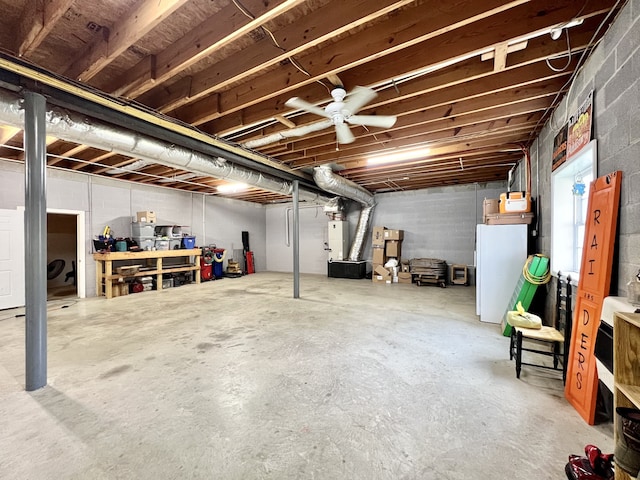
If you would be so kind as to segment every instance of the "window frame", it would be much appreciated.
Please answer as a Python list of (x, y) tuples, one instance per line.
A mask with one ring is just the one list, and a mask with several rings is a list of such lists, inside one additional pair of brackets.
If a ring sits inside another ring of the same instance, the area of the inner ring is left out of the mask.
[(577, 200), (572, 191), (573, 185), (577, 176), (588, 177), (590, 172), (594, 181), (597, 177), (597, 140), (594, 139), (574, 155), (566, 160), (564, 164), (551, 173), (551, 272), (556, 275), (560, 271), (564, 274), (571, 274), (572, 278), (579, 279), (581, 257), (578, 253), (584, 245), (577, 245), (578, 227), (576, 210), (579, 203), (581, 210), (584, 210), (588, 197), (589, 186), (587, 186), (584, 196)]

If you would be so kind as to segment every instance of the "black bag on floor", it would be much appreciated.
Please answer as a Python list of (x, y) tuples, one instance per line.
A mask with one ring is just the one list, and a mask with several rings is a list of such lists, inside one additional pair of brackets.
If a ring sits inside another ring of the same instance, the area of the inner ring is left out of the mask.
[(612, 480), (614, 477), (613, 463), (612, 465), (613, 454), (603, 454), (599, 448), (593, 445), (587, 445), (585, 448), (585, 456), (569, 455), (569, 461), (565, 467), (565, 472), (569, 480)]

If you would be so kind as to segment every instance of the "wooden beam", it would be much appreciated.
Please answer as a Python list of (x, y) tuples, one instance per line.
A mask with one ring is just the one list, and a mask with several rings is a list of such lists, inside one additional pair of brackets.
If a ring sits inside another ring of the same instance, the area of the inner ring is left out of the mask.
[(151, 89), (154, 85), (164, 82), (214, 52), (226, 46), (252, 31), (304, 2), (304, 0), (242, 0), (242, 6), (256, 18), (250, 19), (232, 2), (205, 20), (163, 51), (155, 55), (155, 69), (151, 69), (148, 60), (144, 59), (121, 77), (116, 84), (107, 88), (116, 96), (124, 95), (134, 98)]
[(283, 125), (291, 129), (296, 127), (296, 124), (292, 121), (285, 117), (281, 115), (275, 115), (274, 118)]
[(33, 52), (42, 42), (55, 26), (57, 22), (73, 4), (74, 0), (30, 0), (25, 2), (25, 6), (21, 16), (21, 20), (16, 30), (16, 43), (15, 52), (20, 56), (26, 56)]
[(54, 166), (63, 161), (86, 150), (88, 147), (83, 145), (79, 145), (72, 148), (66, 150), (57, 154), (57, 158), (52, 158), (48, 163), (49, 166)]
[[(367, 141), (386, 142), (393, 140), (397, 131), (400, 136), (405, 129), (413, 130), (417, 128), (427, 133), (437, 124), (451, 124), (459, 126), (472, 122), (480, 122), (510, 116), (523, 115), (545, 110), (550, 104), (555, 92), (551, 89), (540, 95), (518, 96), (518, 91), (516, 89), (479, 98), (448, 105), (443, 105), (433, 108), (426, 108), (405, 116), (400, 116), (394, 128), (375, 134), (352, 128), (352, 132), (356, 135), (356, 143), (340, 146), (340, 151), (343, 152), (359, 144), (363, 139)], [(294, 158), (321, 154), (322, 152), (335, 153), (334, 134), (331, 132), (324, 136), (306, 141), (295, 142), (289, 152), (277, 156), (281, 161), (288, 161)]]
[(84, 52), (76, 59), (71, 62), (64, 71), (64, 75), (85, 82), (90, 80), (128, 48), (167, 18), (189, 0), (154, 0), (153, 2), (142, 0), (136, 4), (112, 27), (108, 38), (100, 38), (88, 45)]
[[(475, 57), (449, 67), (435, 71), (400, 84), (397, 91), (393, 88), (382, 89), (372, 105), (376, 105), (408, 96), (426, 94), (433, 91), (469, 82), (476, 79), (488, 77), (495, 74), (493, 66), (485, 62), (481, 62)], [(369, 85), (391, 83), (394, 75), (405, 75), (419, 67), (429, 63), (430, 57), (421, 54), (413, 56), (409, 62), (405, 61), (402, 55), (385, 56), (342, 73), (341, 77), (347, 85)], [(242, 109), (242, 116), (246, 124), (250, 125), (261, 122), (277, 113), (283, 113), (288, 110), (284, 104), (291, 94), (295, 94), (312, 103), (316, 103), (327, 100), (327, 93), (322, 89), (315, 89), (310, 86), (288, 94), (281, 95)], [(509, 54), (507, 69), (511, 69), (533, 63), (540, 63), (537, 68), (550, 70), (544, 63), (544, 59), (566, 51), (566, 46), (552, 40), (546, 36), (530, 40), (528, 49)], [(223, 135), (237, 128), (238, 124), (233, 121), (233, 116), (224, 115), (200, 127), (205, 131), (219, 135)], [(577, 51), (581, 51), (588, 45), (599, 18), (585, 21), (585, 29), (572, 32), (572, 43)], [(267, 127), (265, 134), (270, 133)]]
[(0, 125), (0, 145), (4, 145), (17, 135), (17, 134), (21, 132), (20, 128), (5, 126)]
[[(495, 75), (481, 79), (472, 80), (441, 90), (418, 91), (416, 95), (411, 94), (393, 97), (390, 91), (382, 92), (380, 96), (374, 100), (373, 108), (376, 114), (398, 115), (398, 121), (393, 129), (415, 121), (405, 117), (413, 112), (430, 109), (445, 105), (457, 104), (469, 100), (500, 92), (523, 88), (525, 95), (520, 95), (520, 90), (514, 93), (513, 101), (522, 100), (527, 93), (538, 89), (529, 89), (537, 85), (542, 85), (550, 82), (557, 86), (562, 85), (553, 83), (554, 79), (559, 79), (562, 83), (572, 71), (558, 73), (550, 71), (544, 62), (536, 64), (528, 65), (512, 70), (507, 74)], [(326, 131), (320, 131), (308, 135), (301, 139), (290, 142), (300, 149), (302, 144), (310, 139), (324, 135)], [(282, 131), (281, 127), (276, 125), (263, 128), (261, 132), (262, 136), (270, 135)], [(314, 121), (318, 118), (309, 114), (296, 117), (300, 126)], [(236, 141), (244, 142), (256, 137), (247, 138), (237, 137)], [(272, 147), (268, 146), (260, 150), (264, 152), (270, 151)], [(366, 108), (361, 112), (365, 113), (370, 110)], [(451, 112), (452, 116), (460, 114)], [(540, 95), (539, 89), (535, 94)], [(482, 103), (483, 107), (488, 104)], [(409, 90), (413, 91), (410, 85)], [(494, 105), (499, 106), (500, 102)]]
[[(463, 152), (471, 151), (482, 148), (494, 147), (496, 151), (520, 151), (520, 147), (515, 144), (528, 140), (528, 131), (525, 133), (506, 133), (482, 135), (470, 140), (462, 141), (458, 140), (431, 148), (430, 156), (436, 156), (454, 153), (459, 154)], [(374, 153), (381, 153), (379, 148), (364, 147), (360, 149), (351, 151), (349, 155), (345, 155), (341, 152), (313, 157), (293, 162), (293, 168), (300, 168), (328, 163), (337, 163), (346, 168), (346, 169), (355, 168), (367, 165), (366, 159), (367, 155)], [(397, 146), (406, 146), (415, 145), (415, 140), (404, 145)], [(512, 144), (514, 147), (506, 147), (505, 144)]]
[[(234, 55), (224, 59), (193, 75), (190, 80), (180, 80), (170, 87), (151, 92), (140, 98), (140, 102), (160, 109), (164, 112), (177, 108), (191, 101), (256, 74), (266, 68), (285, 62), (289, 63), (288, 59), (361, 25), (385, 15), (409, 3), (409, 0), (353, 0), (342, 3), (338, 9), (335, 4), (329, 3), (314, 12), (314, 16), (322, 21), (310, 28), (306, 22), (294, 21), (290, 24), (272, 32), (284, 50), (276, 48), (271, 38), (264, 38), (248, 49), (244, 50), (242, 55)], [(180, 94), (188, 81), (191, 98), (185, 99)]]
[[(221, 93), (222, 112), (229, 113), (307, 84), (320, 80), (328, 75), (368, 62), (378, 57), (394, 54), (413, 46), (418, 46), (431, 39), (447, 36), (447, 47), (438, 51), (420, 48), (420, 63), (424, 62), (424, 51), (431, 51), (429, 58), (442, 57), (440, 61), (451, 57), (446, 51), (451, 48), (451, 35), (458, 40), (456, 44), (466, 53), (479, 49), (474, 38), (459, 42), (459, 33), (454, 30), (474, 23), (521, 4), (527, 0), (516, 0), (506, 3), (499, 0), (486, 0), (480, 3), (473, 0), (457, 0), (446, 3), (446, 8), (438, 9), (427, 8), (423, 5), (399, 10), (395, 15), (389, 16), (383, 21), (377, 22), (353, 35), (341, 37), (336, 41), (296, 59), (296, 64), (311, 75), (302, 72), (292, 64), (284, 66), (262, 79), (258, 86), (253, 82), (246, 82)], [(178, 118), (198, 126), (221, 115), (212, 114), (196, 102), (188, 107), (177, 110)], [(491, 34), (490, 46), (495, 44), (495, 29)]]
[[(528, 133), (536, 122), (527, 122), (526, 118), (512, 126), (505, 122), (496, 123), (499, 127), (488, 128), (486, 124), (479, 124), (446, 130), (433, 133), (413, 131), (413, 135), (390, 139), (383, 148), (378, 142), (373, 141), (363, 142), (351, 148), (340, 151), (338, 155), (342, 158), (349, 158), (363, 153), (367, 154), (376, 153), (382, 154), (386, 151), (392, 152), (399, 148), (407, 148), (415, 146), (428, 145), (431, 150), (435, 146), (454, 142), (464, 143), (479, 138), (498, 134), (505, 135), (515, 133)], [(337, 156), (336, 152), (321, 150), (317, 152), (309, 152), (309, 156), (316, 159), (328, 160)], [(299, 166), (301, 162), (306, 162), (306, 156), (293, 160), (294, 165)]]
[[(536, 30), (541, 30), (575, 14), (572, 0), (544, 0), (533, 5), (523, 5), (506, 12), (476, 22), (464, 28), (465, 36), (460, 39), (459, 32), (454, 31), (414, 44), (412, 40), (402, 45), (402, 55), (388, 55), (396, 49), (385, 48), (367, 35), (361, 39), (360, 34), (371, 33), (366, 30), (331, 45), (300, 60), (303, 66), (308, 65), (311, 70), (319, 73), (310, 77), (302, 74), (292, 67), (283, 67), (258, 83), (250, 82), (231, 88), (220, 94), (221, 113), (212, 114), (199, 106), (199, 101), (176, 112), (179, 118), (199, 125), (203, 122), (249, 106), (279, 95), (283, 99), (285, 93), (326, 76), (331, 71), (338, 71), (360, 65), (367, 74), (367, 84), (375, 84), (374, 78), (387, 78), (390, 72), (407, 72), (436, 67), (443, 62), (477, 53), (495, 44), (497, 38), (517, 38)], [(271, 114), (282, 113), (286, 108), (283, 101)], [(589, 4), (585, 9), (585, 15), (590, 14), (597, 8)], [(387, 64), (392, 68), (379, 68), (383, 57), (386, 61), (381, 64)], [(372, 50), (363, 51), (362, 45), (372, 45)], [(597, 13), (607, 10), (598, 5)], [(513, 17), (520, 18), (518, 22), (513, 21)], [(382, 56), (378, 60), (372, 61), (376, 56)], [(415, 26), (422, 26), (419, 21)], [(424, 55), (425, 50), (431, 55)]]
[(506, 68), (508, 44), (507, 42), (496, 44), (494, 52), (494, 72), (498, 72), (502, 71)]

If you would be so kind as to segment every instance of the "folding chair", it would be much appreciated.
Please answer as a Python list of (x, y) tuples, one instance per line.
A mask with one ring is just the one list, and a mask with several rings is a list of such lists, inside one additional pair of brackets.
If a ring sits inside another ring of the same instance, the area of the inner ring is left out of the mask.
[[(566, 380), (567, 358), (569, 354), (569, 345), (571, 336), (572, 318), (572, 296), (571, 277), (562, 278), (560, 272), (558, 272), (554, 326), (544, 326), (540, 329), (532, 329), (513, 326), (510, 341), (510, 360), (516, 359), (516, 377), (520, 378), (522, 365), (544, 368), (562, 371), (563, 384)], [(522, 351), (537, 355), (552, 356), (553, 367), (540, 363), (522, 362)], [(533, 347), (527, 341), (527, 346), (523, 347), (523, 339), (532, 341)]]

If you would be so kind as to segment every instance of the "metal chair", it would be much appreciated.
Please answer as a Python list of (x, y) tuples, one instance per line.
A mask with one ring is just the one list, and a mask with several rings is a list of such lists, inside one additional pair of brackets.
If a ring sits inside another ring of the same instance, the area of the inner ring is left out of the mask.
[[(523, 365), (562, 371), (563, 384), (566, 380), (566, 370), (570, 344), (572, 321), (572, 288), (570, 275), (563, 279), (560, 272), (558, 272), (554, 326), (543, 326), (540, 330), (518, 327), (513, 327), (510, 340), (510, 360), (516, 359), (516, 377), (520, 378), (521, 370)], [(553, 366), (546, 365), (541, 363), (522, 362), (522, 351), (540, 355), (552, 357)], [(523, 346), (523, 340), (533, 341), (533, 346)]]

